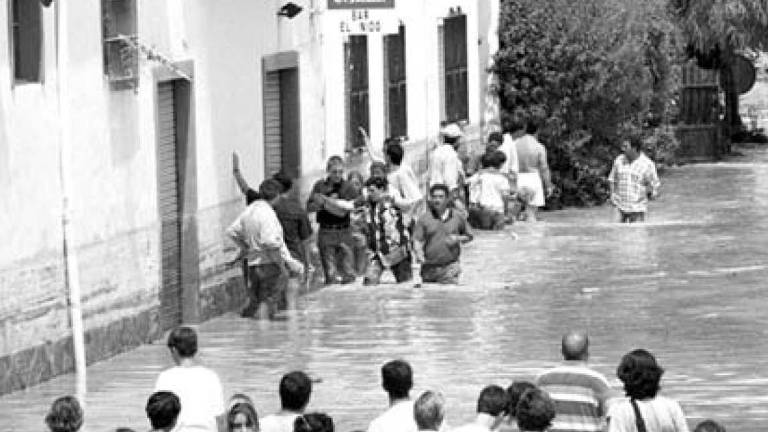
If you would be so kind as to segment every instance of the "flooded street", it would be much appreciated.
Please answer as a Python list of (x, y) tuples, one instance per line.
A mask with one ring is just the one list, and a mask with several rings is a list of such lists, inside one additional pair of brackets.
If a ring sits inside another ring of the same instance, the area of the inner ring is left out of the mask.
[[(278, 409), (277, 385), (283, 372), (302, 368), (318, 378), (308, 410), (328, 411), (340, 432), (366, 428), (369, 421), (386, 407), (387, 399), (380, 387), (379, 368), (384, 361), (402, 357), (414, 366), (416, 394), (426, 389), (442, 389), (449, 402), (447, 422), (455, 426), (472, 418), (480, 389), (491, 382), (506, 386), (513, 380), (528, 379), (559, 360), (560, 337), (567, 329), (584, 328), (590, 332), (592, 365), (619, 388), (614, 372), (622, 354), (640, 346), (653, 352), (666, 372), (662, 380), (662, 392), (680, 401), (692, 427), (703, 418), (716, 418), (733, 431), (762, 431), (768, 418), (768, 299), (768, 152), (761, 149), (727, 163), (687, 166), (668, 170), (662, 178), (662, 199), (652, 204), (648, 223), (629, 226), (617, 224), (611, 208), (575, 209), (544, 214), (545, 223), (510, 227), (516, 233), (482, 233), (463, 251), (463, 285), (456, 287), (397, 285), (389, 283), (377, 287), (333, 286), (301, 299), (297, 310), (285, 322), (259, 323), (229, 314), (201, 325), (201, 359), (221, 375), (227, 395), (241, 391), (253, 397), (260, 417)], [(106, 431), (122, 426), (148, 430), (143, 408), (158, 373), (172, 362), (163, 343), (144, 347), (90, 367), (85, 430)], [(42, 431), (44, 414), (53, 398), (73, 391), (72, 375), (0, 398), (0, 431)]]

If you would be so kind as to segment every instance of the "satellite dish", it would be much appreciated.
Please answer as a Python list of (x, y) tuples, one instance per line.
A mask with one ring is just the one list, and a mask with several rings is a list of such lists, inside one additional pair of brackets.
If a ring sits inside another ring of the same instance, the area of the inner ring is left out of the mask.
[(756, 69), (752, 61), (741, 55), (736, 55), (733, 62), (731, 65), (737, 94), (744, 94), (750, 91), (754, 85), (756, 80)]

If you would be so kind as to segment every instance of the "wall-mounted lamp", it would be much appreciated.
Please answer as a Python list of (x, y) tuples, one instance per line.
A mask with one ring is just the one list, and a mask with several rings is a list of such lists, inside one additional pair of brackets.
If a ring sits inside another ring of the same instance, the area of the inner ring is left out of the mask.
[(292, 2), (288, 2), (280, 8), (276, 15), (283, 16), (291, 19), (298, 15), (303, 9), (302, 7)]
[(449, 16), (454, 16), (461, 15), (462, 13), (462, 11), (461, 6), (457, 6), (456, 8), (452, 8), (454, 7), (449, 8)]
[(54, 0), (40, 0), (41, 4), (46, 7), (49, 7), (53, 1)]

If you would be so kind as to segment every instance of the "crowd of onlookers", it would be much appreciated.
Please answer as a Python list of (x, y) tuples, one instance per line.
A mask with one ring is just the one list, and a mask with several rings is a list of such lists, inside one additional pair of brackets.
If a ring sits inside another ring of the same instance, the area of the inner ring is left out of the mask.
[[(564, 336), (562, 342), (563, 364), (540, 373), (533, 381), (514, 381), (506, 389), (496, 385), (486, 385), (478, 395), (475, 417), (463, 425), (453, 427), (447, 426), (446, 399), (442, 393), (429, 390), (412, 399), (411, 392), (414, 376), (411, 366), (404, 360), (389, 361), (381, 367), (381, 386), (388, 396), (389, 407), (368, 425), (367, 432), (405, 432), (438, 431), (465, 432), (529, 432), (540, 431), (563, 432), (689, 432), (686, 420), (679, 403), (658, 393), (663, 371), (652, 354), (644, 349), (633, 350), (622, 357), (616, 373), (624, 388), (623, 396), (611, 388), (603, 375), (589, 367), (589, 341), (586, 333), (572, 332)], [(225, 405), (222, 386), (215, 371), (196, 363), (197, 335), (190, 327), (179, 327), (170, 333), (167, 344), (176, 366), (162, 372), (146, 404), (146, 414), (151, 432), (335, 432), (334, 419), (327, 413), (306, 411), (312, 392), (312, 380), (305, 372), (295, 371), (283, 375), (279, 385), (280, 411), (260, 418), (251, 399), (243, 394), (234, 394)], [(51, 432), (77, 432), (83, 426), (84, 414), (76, 398), (67, 395), (54, 402), (45, 420)], [(707, 420), (696, 425), (694, 432), (725, 432), (725, 428), (715, 421)], [(116, 428), (116, 432), (134, 432), (126, 428)], [(460, 423), (460, 419), (451, 418), (450, 422)]]

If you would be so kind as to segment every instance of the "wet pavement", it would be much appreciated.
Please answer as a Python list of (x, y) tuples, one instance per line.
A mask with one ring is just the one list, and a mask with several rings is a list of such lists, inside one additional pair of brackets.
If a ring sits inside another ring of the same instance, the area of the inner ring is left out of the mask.
[[(489, 382), (506, 386), (513, 380), (525, 379), (558, 362), (560, 334), (571, 328), (587, 328), (591, 338), (592, 365), (619, 388), (614, 371), (622, 354), (640, 346), (653, 351), (666, 371), (662, 381), (663, 393), (680, 401), (692, 427), (703, 418), (715, 418), (734, 431), (760, 431), (768, 417), (768, 314), (764, 313), (768, 271), (768, 151), (759, 148), (729, 162), (686, 166), (668, 170), (663, 177), (662, 199), (652, 204), (649, 222), (630, 226), (617, 224), (611, 208), (574, 209), (544, 214), (545, 221), (537, 225), (516, 225), (507, 233), (483, 233), (463, 251), (463, 285), (449, 287), (384, 284), (378, 287), (334, 286), (300, 299), (299, 308), (284, 321), (268, 323), (244, 320), (231, 313), (201, 325), (201, 359), (220, 374), (227, 394), (244, 392), (254, 397), (260, 417), (278, 409), (277, 386), (282, 373), (302, 368), (323, 381), (316, 383), (309, 409), (329, 412), (341, 432), (363, 429), (387, 405), (386, 396), (380, 388), (379, 367), (386, 360), (401, 357), (412, 363), (415, 373), (415, 393), (436, 387), (448, 396), (448, 423), (455, 426), (472, 418), (478, 391)], [(90, 367), (86, 431), (108, 431), (120, 426), (148, 430), (142, 409), (158, 373), (171, 363), (163, 344), (147, 346)], [(74, 378), (70, 375), (0, 398), (0, 430), (28, 431), (43, 430), (43, 415), (54, 398), (72, 391)]]

